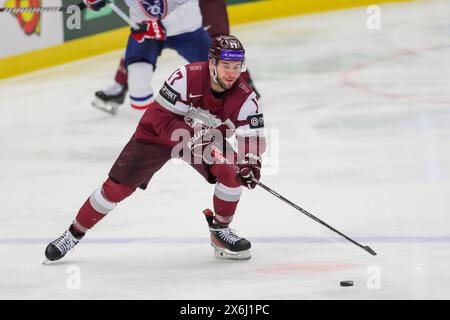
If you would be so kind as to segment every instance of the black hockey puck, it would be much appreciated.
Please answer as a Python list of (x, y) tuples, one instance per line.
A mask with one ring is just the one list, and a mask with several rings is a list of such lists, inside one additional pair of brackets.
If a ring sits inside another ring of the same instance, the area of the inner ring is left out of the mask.
[(348, 280), (346, 281), (342, 281), (340, 282), (340, 286), (347, 287), (353, 286), (354, 285), (353, 281)]

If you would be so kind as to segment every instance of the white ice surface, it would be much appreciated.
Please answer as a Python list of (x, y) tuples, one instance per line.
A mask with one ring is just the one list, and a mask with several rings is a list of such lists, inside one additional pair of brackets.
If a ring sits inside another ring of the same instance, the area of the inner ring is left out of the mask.
[[(256, 84), (263, 96), (264, 112), (271, 145), (279, 148), (279, 170), (268, 167), (262, 181), (334, 227), (378, 252), (375, 258), (308, 218), (261, 189), (244, 192), (232, 227), (253, 242), (252, 260), (244, 262), (215, 260), (208, 242), (208, 230), (201, 211), (211, 205), (212, 187), (186, 165), (169, 163), (157, 174), (146, 191), (139, 191), (122, 203), (89, 233), (76, 249), (60, 262), (41, 266), (45, 245), (66, 229), (89, 194), (103, 182), (112, 164), (136, 126), (139, 115), (125, 104), (114, 117), (90, 107), (93, 92), (110, 84), (121, 53), (115, 52), (0, 82), (0, 299), (418, 299), (450, 299), (450, 36), (450, 1), (423, 1), (413, 3), (381, 5), (381, 30), (368, 30), (366, 8), (295, 17), (243, 25), (233, 29), (247, 47), (249, 64)], [(168, 74), (184, 61), (173, 52), (167, 50), (160, 60), (153, 84), (156, 90)], [(78, 269), (80, 277), (80, 289), (70, 288)], [(340, 280), (354, 280), (355, 287), (339, 287)]]

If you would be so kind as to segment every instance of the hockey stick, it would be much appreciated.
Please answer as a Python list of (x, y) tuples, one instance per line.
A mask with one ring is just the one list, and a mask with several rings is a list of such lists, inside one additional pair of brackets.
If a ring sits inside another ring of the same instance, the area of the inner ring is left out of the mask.
[[(355, 244), (372, 255), (375, 256), (378, 254), (368, 246), (364, 246), (355, 241), (318, 218), (313, 215), (299, 206), (290, 201), (256, 179), (252, 177), (252, 181), (262, 188), (269, 192), (281, 200), (287, 203), (293, 207), (306, 215), (317, 222), (325, 226), (336, 233), (343, 237), (349, 241)], [(213, 157), (217, 160), (221, 162), (229, 165), (235, 167), (232, 163), (229, 163), (225, 157), (221, 153), (219, 149), (213, 149)]]
[[(269, 192), (281, 200), (287, 203), (293, 207), (306, 215), (317, 222), (325, 226), (336, 233), (343, 237), (349, 241), (355, 244), (372, 255), (374, 256), (378, 254), (372, 249), (368, 246), (364, 246), (332, 227), (320, 219), (316, 217), (304, 209), (290, 201), (273, 190), (258, 180), (252, 177), (252, 181), (262, 188)], [(229, 165), (235, 167), (233, 164), (229, 163), (225, 157), (221, 153), (219, 149), (213, 149), (213, 157), (217, 160), (221, 162)]]
[[(378, 254), (368, 246), (364, 246), (347, 236), (318, 218), (307, 211), (279, 194), (258, 180), (252, 177), (252, 181), (262, 188), (269, 192), (281, 200), (285, 202), (306, 215), (317, 222), (325, 226), (334, 232), (338, 234), (361, 248), (366, 251), (371, 255), (375, 256)], [(227, 160), (223, 155), (219, 149), (213, 147), (212, 153), (213, 157), (220, 162), (226, 164), (230, 166), (235, 167), (235, 165), (227, 161)]]
[(139, 29), (139, 26), (131, 20), (127, 14), (126, 14), (118, 7), (113, 3), (109, 1), (108, 0), (109, 7), (121, 18), (126, 22), (134, 29), (136, 30)]
[(355, 241), (326, 223), (313, 215), (299, 206), (290, 201), (279, 194), (267, 186), (262, 183), (258, 180), (253, 178), (252, 180), (259, 186), (272, 194), (281, 200), (287, 203), (293, 207), (309, 217), (319, 223), (325, 226), (336, 233), (358, 246), (369, 253), (374, 256), (378, 254), (368, 246), (364, 246)]
[[(0, 8), (0, 12), (20, 13), (24, 13), (28, 12), (33, 13), (54, 12), (66, 12), (71, 6), (67, 7), (19, 7), (10, 7), (6, 8), (4, 7)], [(77, 6), (80, 10), (84, 10), (87, 6), (82, 2), (79, 3), (74, 6)]]

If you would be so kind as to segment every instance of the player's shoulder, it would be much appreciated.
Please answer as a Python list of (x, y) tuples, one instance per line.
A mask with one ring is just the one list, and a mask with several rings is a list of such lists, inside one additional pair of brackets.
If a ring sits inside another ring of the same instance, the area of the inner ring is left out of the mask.
[(247, 82), (241, 77), (240, 77), (237, 82), (236, 86), (238, 93), (244, 96), (248, 96), (252, 95), (253, 91), (253, 90)]
[(194, 87), (197, 91), (197, 89), (202, 88), (208, 85), (209, 73), (208, 62), (196, 62), (185, 65), (187, 82), (189, 87), (191, 91)]
[(259, 112), (259, 103), (256, 95), (252, 88), (248, 84), (245, 80), (240, 78), (233, 87), (232, 92), (228, 97), (233, 102), (234, 108), (234, 112), (236, 116), (238, 121), (247, 120), (248, 116)]
[(208, 70), (208, 62), (195, 62), (193, 63), (192, 63), (185, 65), (186, 70), (189, 72), (203, 72), (206, 70)]
[(256, 96), (253, 90), (245, 80), (241, 78), (239, 78), (236, 83), (231, 90), (231, 96), (235, 99), (240, 100), (242, 104), (243, 103), (251, 97)]

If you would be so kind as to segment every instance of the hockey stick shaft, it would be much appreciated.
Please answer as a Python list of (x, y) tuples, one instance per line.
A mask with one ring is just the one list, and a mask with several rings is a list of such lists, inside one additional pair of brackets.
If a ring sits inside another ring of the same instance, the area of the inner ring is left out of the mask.
[(374, 256), (378, 254), (368, 246), (364, 246), (339, 231), (326, 223), (312, 214), (279, 194), (275, 191), (259, 181), (259, 180), (253, 178), (252, 180), (259, 186), (273, 195), (281, 200), (285, 202), (317, 222), (325, 226), (334, 232), (338, 234), (354, 244), (358, 246), (369, 253)]
[[(66, 12), (71, 6), (67, 7), (16, 7), (11, 8), (13, 7), (4, 8), (4, 7), (0, 8), (0, 12), (20, 13), (24, 13), (28, 12), (33, 13), (54, 12)], [(86, 8), (85, 3), (81, 2), (75, 5), (81, 10), (83, 10)]]
[[(334, 232), (338, 234), (354, 244), (358, 246), (369, 253), (374, 256), (378, 254), (368, 246), (362, 245), (344, 234), (331, 226), (299, 206), (284, 197), (258, 180), (252, 177), (253, 182), (255, 182), (259, 186), (281, 200), (285, 202), (309, 217), (315, 221), (325, 226)], [(235, 167), (234, 165), (228, 162), (226, 158), (222, 155), (220, 151), (216, 149), (213, 149), (213, 156), (220, 162)]]
[(112, 2), (108, 2), (110, 8), (121, 18), (126, 22), (134, 29), (136, 30), (139, 29), (138, 25), (131, 20), (127, 14), (126, 14), (118, 7), (113, 3)]

